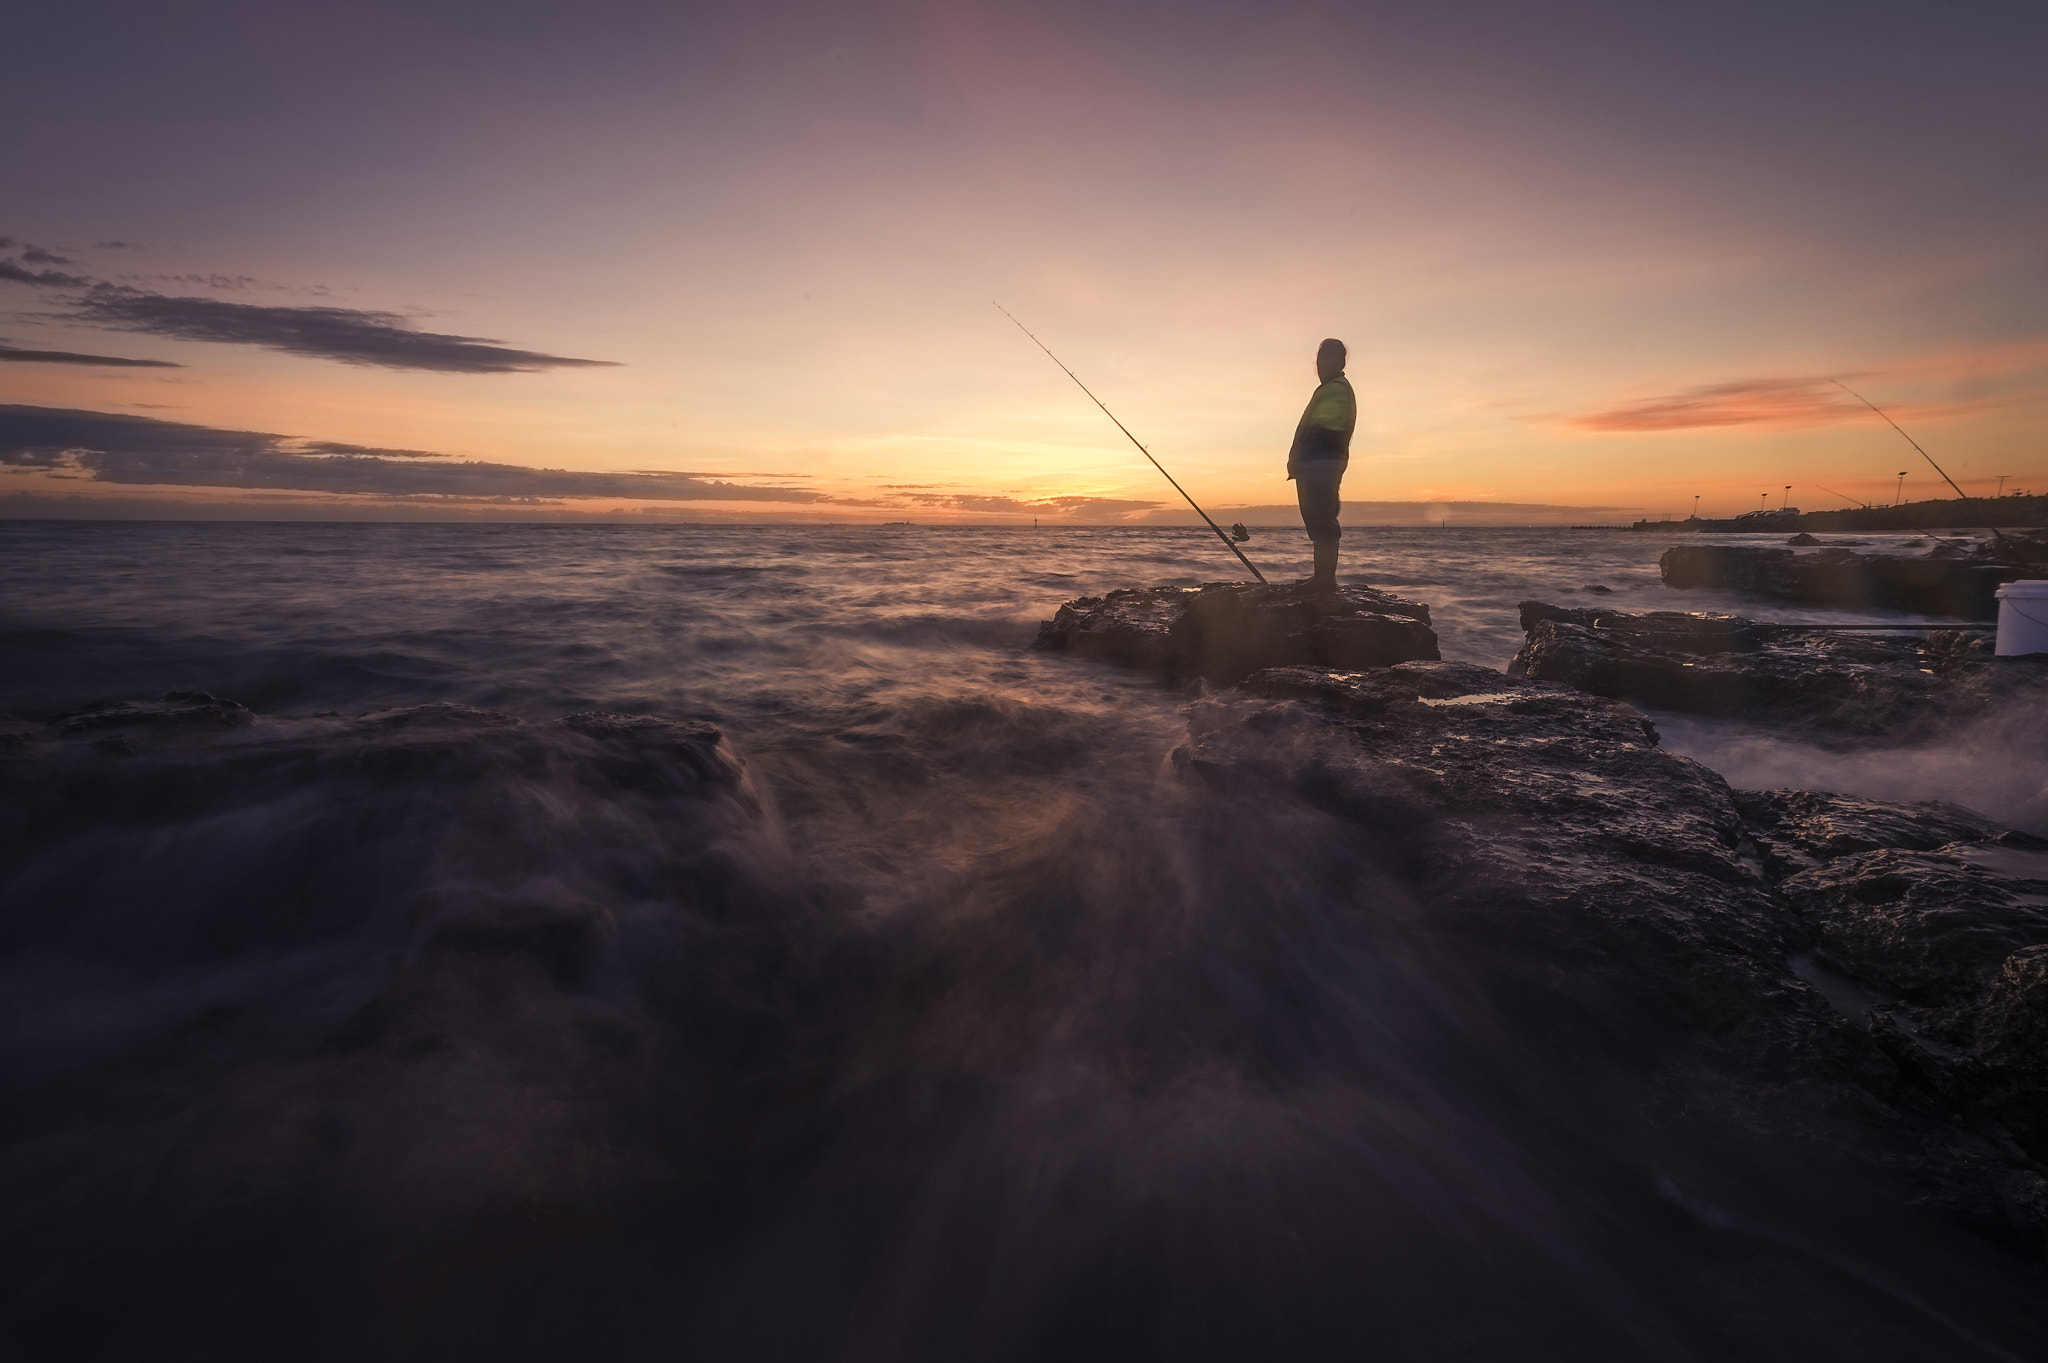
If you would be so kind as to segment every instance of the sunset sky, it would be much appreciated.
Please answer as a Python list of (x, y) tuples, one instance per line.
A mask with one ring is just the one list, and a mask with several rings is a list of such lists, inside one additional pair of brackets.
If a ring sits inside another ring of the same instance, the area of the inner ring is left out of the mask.
[(990, 301), (1030, 324), (1197, 496), (1225, 511), (1291, 502), (1280, 465), (1324, 335), (1345, 339), (1362, 408), (1346, 501), (1414, 504), (1387, 520), (1478, 501), (1532, 505), (1521, 519), (1754, 510), (1764, 490), (1815, 511), (1853, 497), (1936, 496), (1935, 472), (1833, 377), (1885, 407), (1970, 492), (2048, 484), (2048, 4), (1956, 3), (1219, 3), (383, 3), (22, 1), (0, 49), (0, 462), (0, 514), (470, 515), (1110, 521), (1172, 512), (1172, 490)]

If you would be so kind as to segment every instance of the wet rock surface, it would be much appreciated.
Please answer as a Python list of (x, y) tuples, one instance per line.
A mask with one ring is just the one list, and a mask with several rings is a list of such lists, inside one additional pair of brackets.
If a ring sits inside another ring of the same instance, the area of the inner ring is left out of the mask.
[(1440, 657), (1427, 606), (1368, 588), (1346, 587), (1325, 595), (1290, 587), (1211, 584), (1198, 588), (1125, 589), (1063, 604), (1053, 619), (1042, 624), (1035, 645), (1043, 650), (1107, 659), (1128, 667), (1155, 672), (1172, 682), (1201, 678), (1216, 684), (1233, 684), (1261, 668), (1299, 664), (1345, 669), (1371, 668)]
[(1905, 741), (2010, 702), (2048, 701), (2048, 668), (2038, 659), (1993, 657), (1983, 633), (1961, 630), (1908, 633), (1783, 629), (1741, 617), (1671, 612), (1633, 614), (1523, 602), (1521, 619), (1528, 638), (1508, 668), (1513, 675), (1561, 683), (1637, 705), (1796, 727), (1841, 740)]
[(1860, 553), (1839, 545), (1801, 554), (1790, 548), (1718, 545), (1678, 545), (1666, 550), (1659, 560), (1661, 578), (1667, 587), (1727, 589), (1814, 606), (1861, 610), (1897, 610), (1981, 620), (1996, 618), (1996, 587), (2024, 574), (1991, 552), (1981, 555), (1943, 544), (1922, 557)]
[(1810, 946), (1799, 965), (1826, 990), (1839, 1012), (1866, 1031), (1913, 1086), (1978, 1129), (2022, 1167), (2048, 1166), (2048, 838), (2007, 829), (1955, 805), (1889, 803), (1795, 791), (1741, 792), (1736, 798), (1767, 866), (1779, 874), (1774, 891), (1797, 919)]
[[(1633, 708), (1560, 685), (1524, 680), (1466, 664), (1411, 663), (1351, 676), (1310, 669), (1276, 669), (1255, 675), (1240, 692), (1208, 698), (1192, 707), (1183, 767), (1220, 788), (1288, 787), (1344, 817), (1427, 905), (1433, 922), (1486, 940), (1549, 973), (1571, 963), (1588, 987), (1621, 987), (1653, 1011), (1714, 1033), (1747, 1025), (1758, 999), (1776, 993), (1788, 926), (1762, 879), (1740, 856), (1741, 820), (1724, 783), (1712, 771), (1657, 746), (1654, 728)], [(1655, 981), (1648, 995), (1630, 982)]]
[(222, 700), (204, 692), (170, 692), (153, 701), (99, 701), (49, 719), (48, 725), (62, 735), (74, 736), (97, 731), (190, 729), (207, 730), (230, 729), (254, 723), (254, 715), (244, 706), (232, 700)]
[(1668, 1093), (1861, 1166), (1900, 1203), (1938, 1207), (1998, 1241), (2048, 1253), (2048, 841), (1948, 804), (1903, 805), (1798, 791), (1735, 792), (1704, 766), (1657, 748), (1654, 729), (1632, 708), (1561, 686), (1454, 664), (1409, 663), (1362, 675), (1277, 668), (1194, 704), (1180, 769), (1218, 791), (1286, 790), (1341, 820), (1415, 900), (1418, 921), (1496, 951), (1486, 990), (1519, 1003), (1522, 1025), (1605, 1065), (1639, 1044)]
[(1825, 793), (1774, 789), (1766, 792), (1736, 792), (1746, 831), (1770, 874), (1779, 879), (1837, 858), (1881, 850), (1929, 851), (1955, 843), (2006, 843), (2025, 848), (2037, 841), (2032, 835), (2012, 831), (1978, 813), (1952, 803), (1933, 801), (1907, 804)]
[[(1654, 727), (1633, 708), (1555, 684), (1527, 681), (1464, 663), (1408, 663), (1362, 675), (1289, 668), (1257, 673), (1237, 695), (1201, 702), (1191, 711), (1188, 768), (1227, 783), (1257, 774), (1275, 782), (1309, 775), (1426, 894), (1437, 910), (1486, 932), (1578, 949), (1603, 941), (1618, 953), (1707, 953), (1741, 974), (1779, 951), (1782, 928), (1760, 883), (1738, 858), (1739, 819), (1718, 775), (1657, 746)], [(1720, 1013), (1711, 984), (1676, 981), (1708, 1013)]]

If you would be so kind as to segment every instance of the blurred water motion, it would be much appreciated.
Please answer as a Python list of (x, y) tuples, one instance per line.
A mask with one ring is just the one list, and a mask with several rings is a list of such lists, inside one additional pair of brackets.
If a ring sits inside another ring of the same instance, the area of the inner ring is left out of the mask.
[[(1657, 1019), (1481, 942), (1433, 932), (1427, 906), (1336, 821), (1276, 790), (1212, 790), (1171, 775), (1185, 697), (1129, 673), (1027, 651), (1033, 628), (1061, 599), (1121, 586), (1229, 577), (1205, 531), (5, 524), (4, 709), (33, 718), (95, 699), (203, 689), (257, 710), (246, 740), (53, 769), (50, 805), (12, 816), (0, 894), (5, 1340), (19, 1358), (1163, 1358), (2018, 1358), (2038, 1334), (2036, 1269), (1758, 1131), (1724, 1091), (1670, 1086)], [(1431, 603), (1446, 657), (1500, 666), (1520, 641), (1514, 603), (1603, 584), (1617, 609), (1735, 607), (1656, 584), (1657, 539), (1583, 531), (1353, 531), (1344, 571)], [(716, 723), (727, 746), (678, 779), (644, 745), (709, 744), (697, 728), (610, 730), (555, 721), (590, 710)], [(1273, 578), (1307, 573), (1306, 540), (1259, 537)], [(433, 702), (445, 708), (381, 727), (348, 716)]]

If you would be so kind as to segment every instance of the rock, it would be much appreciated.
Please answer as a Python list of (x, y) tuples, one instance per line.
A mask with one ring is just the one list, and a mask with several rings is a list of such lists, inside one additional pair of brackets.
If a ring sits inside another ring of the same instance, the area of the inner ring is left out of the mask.
[(1598, 594), (1611, 594), (1613, 589), (1604, 585), (1596, 584), (1586, 584), (1579, 589), (1583, 592)]
[(1525, 633), (1532, 631), (1540, 620), (1597, 627), (1616, 637), (1640, 638), (1658, 647), (1691, 654), (1713, 654), (1731, 652), (1752, 652), (1762, 647), (1762, 634), (1752, 622), (1738, 617), (1700, 613), (1672, 612), (1628, 613), (1606, 609), (1557, 607), (1534, 601), (1524, 601), (1519, 604), (1520, 622)]
[(1800, 532), (1787, 539), (1786, 545), (1806, 547), (1817, 546), (1823, 542), (1809, 533)]
[(1959, 806), (1932, 802), (1910, 805), (1781, 790), (1737, 793), (1736, 800), (1781, 901), (1795, 914), (1821, 967), (1853, 982), (1861, 992), (1843, 1012), (1870, 1035), (1914, 1082), (1941, 1099), (2002, 1126), (2030, 1160), (2048, 1162), (2048, 838), (2011, 830)]
[(2048, 944), (2048, 855), (2018, 851), (2012, 857), (2036, 862), (2038, 876), (2016, 878), (1969, 859), (1960, 843), (1929, 850), (1886, 849), (1848, 854), (1786, 878), (1778, 889), (1813, 929), (1830, 962), (1857, 979), (1897, 997), (1939, 1003), (1982, 988), (2013, 952)]
[(1968, 664), (1980, 663), (1998, 666), (1993, 647), (1996, 637), (1980, 631), (1944, 630), (1929, 632), (1923, 650), (1939, 672), (1946, 673)]
[(1958, 843), (2001, 843), (2021, 848), (2048, 847), (2048, 841), (2010, 830), (1960, 805), (1938, 801), (1904, 804), (1843, 795), (1787, 790), (1735, 792), (1735, 798), (1745, 826), (1770, 873), (1781, 878), (1836, 858), (1885, 849), (1928, 851)]
[(1721, 545), (1681, 545), (1666, 549), (1659, 561), (1663, 583), (1674, 588), (1722, 588), (1818, 606), (1863, 610), (1898, 610), (1988, 620), (1995, 617), (1995, 589), (2018, 574), (2006, 566), (1982, 561), (1858, 553), (1839, 545), (1800, 555), (1791, 550)]
[(1352, 675), (1305, 667), (1274, 668), (1193, 704), (1177, 768), (1212, 789), (1267, 803), (1285, 793), (1328, 814), (1393, 877), (1427, 930), (1455, 935), (1488, 998), (1510, 1000), (1529, 1035), (1558, 1029), (1587, 1064), (1627, 1043), (1657, 1054), (1663, 1084), (1790, 1141), (1821, 1141), (1831, 1156), (1901, 1180), (1891, 1195), (1945, 1208), (1992, 1233), (2048, 1245), (2048, 1182), (2039, 1171), (2048, 1125), (2048, 880), (2029, 879), (2034, 858), (2048, 877), (2048, 845), (1954, 805), (1900, 805), (1795, 791), (1731, 792), (1711, 770), (1657, 748), (1654, 729), (1633, 709), (1561, 687), (1458, 664), (1412, 662)]
[(645, 715), (628, 716), (604, 712), (583, 712), (563, 717), (561, 726), (603, 744), (594, 758), (607, 779), (626, 789), (701, 787), (721, 791), (736, 799), (751, 815), (759, 812), (758, 802), (746, 780), (745, 766), (716, 726), (702, 721), (681, 721)]
[(1657, 747), (1654, 728), (1632, 708), (1561, 686), (1524, 680), (1467, 664), (1411, 662), (1357, 675), (1296, 667), (1259, 672), (1237, 693), (1209, 697), (1190, 708), (1191, 743), (1178, 761), (1221, 788), (1285, 787), (1344, 817), (1422, 895), (1439, 922), (1550, 961), (1562, 952), (1597, 974), (1653, 980), (1657, 1008), (1674, 1002), (1710, 1030), (1739, 1026), (1785, 955), (1784, 924), (1760, 877), (1740, 858), (1741, 819), (1723, 781), (1708, 769)]
[(183, 729), (225, 730), (253, 724), (255, 715), (237, 701), (219, 699), (205, 692), (168, 692), (156, 701), (99, 701), (49, 719), (48, 725), (59, 733), (68, 736), (113, 729), (141, 729), (156, 730)]
[(1066, 603), (1039, 629), (1037, 648), (1103, 659), (1158, 673), (1173, 683), (1199, 677), (1215, 684), (1231, 684), (1264, 667), (1300, 664), (1359, 670), (1440, 657), (1427, 606), (1367, 588), (1349, 586), (1327, 596), (1292, 588), (1213, 584), (1198, 588), (1126, 589)]
[(412, 706), (392, 708), (365, 713), (351, 721), (354, 728), (365, 732), (397, 733), (412, 730), (459, 730), (513, 728), (521, 725), (522, 721), (509, 713), (448, 702), (433, 702)]
[(1637, 615), (1524, 602), (1521, 617), (1528, 638), (1508, 667), (1511, 675), (1558, 682), (1644, 707), (1740, 718), (1759, 723), (1802, 726), (1842, 738), (1908, 739), (2014, 699), (2048, 698), (2048, 670), (2029, 660), (1992, 658), (1974, 632), (1938, 631), (1925, 636), (1853, 631), (1783, 629), (1732, 616), (1662, 612)]
[(1989, 561), (2013, 567), (2028, 568), (2048, 566), (2048, 534), (2020, 535), (2008, 534), (1993, 528), (1991, 540), (1979, 546), (1978, 552)]
[[(262, 717), (209, 697), (175, 697), (74, 711), (0, 764), (0, 961), (11, 998), (0, 1014), (0, 1160), (10, 1237), (5, 1338), (19, 1344), (31, 1316), (50, 1337), (122, 1340), (104, 1356), (384, 1356), (419, 1336), (421, 1318), (467, 1334), (477, 1319), (462, 1308), (513, 1281), (571, 1283), (589, 1262), (618, 1263), (604, 1236), (656, 1204), (669, 1209), (662, 1237), (689, 1240), (731, 1213), (727, 1177), (792, 1140), (763, 1114), (813, 1110), (792, 1030), (790, 924), (804, 909), (738, 754), (711, 724), (591, 712), (539, 723), (472, 707), (429, 704), (349, 719)], [(113, 1282), (164, 1308), (103, 1323), (94, 1303)], [(241, 1333), (247, 1312), (211, 1305), (226, 1280), (261, 1294), (262, 1318)], [(433, 1291), (384, 1307), (390, 1284), (432, 1273)], [(336, 1297), (362, 1303), (363, 1336), (332, 1322)], [(96, 750), (133, 733), (146, 755), (114, 764)], [(20, 1289), (25, 1245), (49, 1267), (30, 1292)], [(173, 726), (179, 742), (151, 740), (138, 723)]]

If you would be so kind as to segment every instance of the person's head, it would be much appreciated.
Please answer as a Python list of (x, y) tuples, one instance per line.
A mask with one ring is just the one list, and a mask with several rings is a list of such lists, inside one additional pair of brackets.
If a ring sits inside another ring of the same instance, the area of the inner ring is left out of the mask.
[(1347, 354), (1346, 348), (1340, 340), (1330, 338), (1322, 341), (1316, 355), (1316, 368), (1319, 380), (1326, 382), (1344, 374)]

